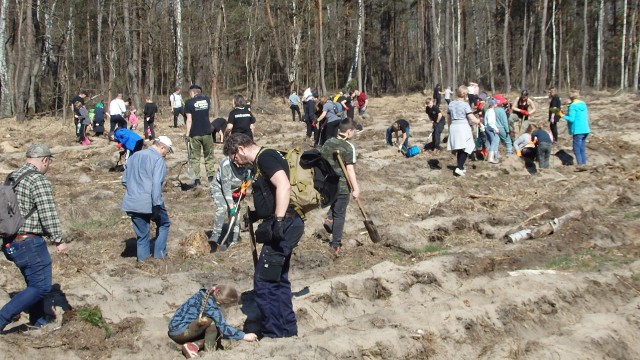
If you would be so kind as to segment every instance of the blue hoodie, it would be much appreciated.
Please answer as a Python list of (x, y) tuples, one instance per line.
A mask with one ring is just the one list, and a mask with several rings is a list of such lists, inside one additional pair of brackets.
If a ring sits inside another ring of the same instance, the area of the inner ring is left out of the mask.
[(568, 129), (570, 134), (572, 135), (589, 134), (590, 132), (588, 121), (588, 112), (587, 108), (586, 103), (581, 100), (575, 100), (568, 106), (568, 114), (564, 115), (562, 118), (568, 122)]

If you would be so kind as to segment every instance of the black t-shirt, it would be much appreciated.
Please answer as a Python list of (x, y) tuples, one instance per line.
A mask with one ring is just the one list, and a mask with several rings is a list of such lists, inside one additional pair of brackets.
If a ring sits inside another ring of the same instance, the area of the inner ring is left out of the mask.
[(398, 124), (402, 133), (406, 133), (408, 128), (409, 128), (409, 124), (406, 120), (400, 119), (395, 122), (395, 124)]
[(215, 118), (211, 123), (211, 132), (215, 134), (216, 133), (220, 131), (224, 131), (226, 127), (227, 123), (227, 121), (223, 118)]
[(155, 103), (151, 102), (152, 103), (145, 103), (144, 109), (143, 112), (145, 117), (148, 117), (152, 119), (153, 120), (157, 111), (158, 111), (157, 105)]
[[(553, 96), (550, 102), (550, 108), (556, 108), (561, 109), (562, 104), (559, 96)], [(554, 116), (555, 121), (557, 122), (560, 118), (556, 113)], [(552, 112), (550, 111), (549, 113), (551, 114)]]
[(191, 114), (192, 118), (192, 123), (189, 135), (189, 137), (210, 135), (211, 131), (211, 125), (209, 120), (210, 98), (201, 94), (199, 94), (185, 102), (185, 114)]
[(103, 108), (95, 108), (94, 111), (94, 123), (98, 121), (104, 121), (105, 109)]
[(78, 95), (77, 95), (70, 101), (70, 105), (72, 105), (74, 110), (74, 113), (79, 116), (80, 115), (79, 111), (79, 107), (77, 110), (74, 105), (76, 101), (80, 101), (84, 106), (85, 102), (84, 98), (83, 98)]
[(441, 93), (440, 95), (441, 90), (441, 86), (439, 84), (435, 87), (434, 88), (434, 94), (433, 96), (436, 103), (440, 103), (441, 101)]
[(253, 190), (254, 203), (256, 215), (259, 219), (264, 219), (275, 214), (275, 195), (276, 191), (275, 187), (270, 180), (273, 175), (280, 170), (284, 170), (288, 178), (289, 176), (289, 169), (287, 161), (280, 152), (272, 149), (263, 149), (258, 155), (256, 161), (256, 166), (257, 170), (260, 174), (252, 184)]
[(253, 139), (253, 135), (251, 130), (250, 125), (255, 124), (256, 120), (249, 109), (246, 107), (237, 107), (231, 111), (228, 118), (228, 123), (233, 125), (231, 133), (242, 133), (248, 136)]
[(426, 113), (429, 117), (431, 121), (435, 121), (434, 122), (438, 120), (438, 114), (442, 113), (441, 112), (435, 105), (431, 107), (429, 107), (427, 106), (425, 112), (426, 110)]

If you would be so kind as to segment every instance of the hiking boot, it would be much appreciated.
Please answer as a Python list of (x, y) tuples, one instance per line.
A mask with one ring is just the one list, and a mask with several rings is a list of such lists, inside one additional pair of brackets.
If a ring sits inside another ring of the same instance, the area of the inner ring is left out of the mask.
[(325, 217), (323, 220), (323, 226), (326, 231), (331, 234), (333, 229), (333, 219), (329, 218), (330, 217)]
[(454, 173), (458, 176), (465, 176), (465, 171), (458, 168), (457, 167), (454, 171)]
[(185, 357), (185, 358), (189, 359), (190, 358), (195, 358), (199, 356), (198, 353), (200, 349), (199, 349), (198, 345), (192, 342), (186, 342), (182, 347), (182, 352)]

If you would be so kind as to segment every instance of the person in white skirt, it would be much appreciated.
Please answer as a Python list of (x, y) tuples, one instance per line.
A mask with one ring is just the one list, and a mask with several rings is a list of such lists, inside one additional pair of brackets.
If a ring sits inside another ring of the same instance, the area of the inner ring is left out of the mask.
[(449, 134), (447, 146), (447, 150), (452, 151), (457, 156), (457, 166), (454, 172), (457, 176), (465, 176), (465, 172), (464, 165), (469, 154), (473, 152), (475, 148), (475, 144), (472, 133), (471, 126), (480, 124), (480, 120), (475, 117), (469, 104), (466, 100), (467, 98), (467, 86), (460, 86), (455, 90), (456, 99), (449, 104), (448, 109), (448, 118)]

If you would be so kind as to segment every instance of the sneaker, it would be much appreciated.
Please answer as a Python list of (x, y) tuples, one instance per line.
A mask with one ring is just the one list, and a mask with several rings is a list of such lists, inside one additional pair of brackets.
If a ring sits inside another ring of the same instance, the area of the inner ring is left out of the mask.
[(323, 226), (326, 231), (331, 234), (332, 233), (333, 225), (333, 219), (329, 218), (330, 217), (325, 217), (323, 220)]
[(465, 176), (465, 171), (458, 168), (457, 167), (454, 171), (455, 174), (459, 176)]
[(340, 257), (342, 254), (341, 246), (337, 246), (339, 247), (332, 247), (332, 254), (336, 257)]
[(198, 353), (200, 349), (199, 349), (198, 345), (192, 342), (186, 342), (182, 347), (182, 351), (183, 355), (187, 358), (195, 358), (199, 356)]

